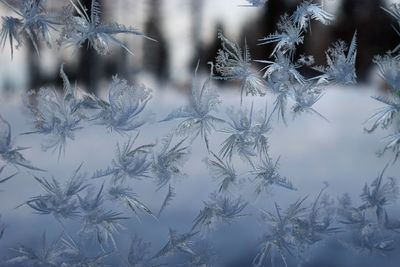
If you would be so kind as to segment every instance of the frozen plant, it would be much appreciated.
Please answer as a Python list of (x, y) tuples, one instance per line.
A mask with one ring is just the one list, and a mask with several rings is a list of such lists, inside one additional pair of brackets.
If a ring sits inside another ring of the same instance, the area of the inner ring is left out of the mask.
[(179, 108), (170, 113), (163, 121), (167, 121), (176, 119), (180, 119), (182, 120), (177, 127), (176, 132), (181, 135), (186, 135), (191, 136), (192, 140), (193, 140), (199, 136), (203, 139), (206, 145), (207, 149), (209, 149), (209, 139), (208, 137), (215, 128), (215, 123), (220, 123), (224, 121), (212, 114), (216, 112), (216, 106), (220, 103), (218, 94), (213, 86), (210, 78), (200, 85), (196, 79), (197, 67), (192, 83), (191, 93), (188, 105)]
[(60, 75), (63, 80), (64, 85), (62, 94), (58, 93), (55, 88), (49, 88), (43, 87), (36, 93), (32, 91), (25, 95), (24, 102), (29, 118), (33, 124), (34, 130), (23, 134), (38, 134), (49, 135), (50, 137), (46, 144), (41, 145), (44, 150), (53, 149), (53, 153), (58, 150), (58, 156), (60, 157), (62, 152), (65, 152), (65, 148), (67, 141), (67, 139), (74, 140), (76, 130), (82, 129), (81, 122), (84, 116), (78, 108), (75, 95), (76, 91), (71, 85), (69, 80), (61, 65)]
[[(86, 42), (100, 54), (105, 55), (110, 53), (110, 45), (113, 44), (125, 49), (128, 53), (133, 54), (133, 52), (120, 40), (115, 36), (119, 34), (128, 34), (141, 36), (154, 41), (153, 39), (145, 36), (137, 30), (131, 27), (116, 23), (107, 24), (101, 21), (101, 14), (100, 5), (97, 0), (92, 0), (90, 10), (90, 14), (88, 14), (87, 10), (79, 0), (70, 0), (72, 7), (69, 13), (65, 16), (63, 26), (64, 26), (61, 35), (60, 44), (65, 47), (74, 47), (79, 48)], [(73, 13), (74, 10), (78, 15), (76, 17)]]
[(265, 86), (262, 80), (252, 69), (250, 52), (247, 46), (246, 40), (245, 42), (244, 50), (237, 44), (228, 39), (219, 32), (218, 37), (221, 41), (222, 49), (219, 50), (216, 59), (215, 69), (217, 73), (214, 77), (215, 79), (240, 81), (241, 85), (241, 102), (244, 94), (249, 95), (257, 95), (264, 96), (266, 92)]
[(186, 162), (190, 152), (189, 146), (185, 146), (184, 143), (186, 139), (183, 139), (173, 146), (172, 147), (172, 143), (173, 135), (169, 135), (164, 138), (161, 142), (160, 146), (158, 150), (154, 152), (153, 157), (152, 171), (157, 185), (158, 189), (160, 189), (170, 183), (172, 179), (177, 177), (184, 176), (184, 174), (181, 170), (182, 165)]
[(249, 204), (240, 197), (236, 199), (232, 199), (227, 196), (222, 196), (216, 193), (210, 194), (210, 201), (204, 201), (204, 208), (200, 211), (198, 216), (194, 219), (194, 223), (192, 229), (193, 230), (197, 228), (201, 230), (209, 230), (215, 227), (220, 223), (229, 223), (233, 220), (245, 216), (242, 212), (247, 206)]
[(297, 8), (292, 15), (293, 20), (296, 24), (300, 26), (300, 28), (306, 31), (308, 27), (311, 27), (310, 22), (312, 19), (320, 22), (326, 25), (328, 25), (334, 18), (335, 17), (324, 10), (323, 9), (321, 5), (312, 3), (311, 1), (305, 1), (303, 2), (297, 6)]
[(8, 38), (10, 44), (11, 52), (11, 57), (13, 57), (14, 44), (17, 49), (23, 44), (24, 35), (30, 40), (35, 50), (39, 53), (39, 48), (38, 41), (43, 39), (50, 48), (52, 41), (51, 31), (56, 29), (56, 27), (59, 23), (57, 18), (47, 13), (45, 8), (46, 0), (19, 0), (15, 1), (5, 0), (1, 0), (0, 2), (4, 4), (18, 15), (18, 17), (7, 16), (2, 18), (2, 27), (0, 33), (0, 42), (4, 48)]
[(223, 141), (220, 153), (222, 157), (231, 159), (234, 153), (237, 153), (241, 158), (246, 160), (252, 165), (251, 157), (255, 156), (259, 154), (267, 153), (268, 147), (268, 135), (271, 128), (270, 124), (271, 114), (268, 116), (267, 107), (265, 109), (264, 114), (254, 113), (252, 104), (250, 111), (242, 109), (236, 111), (232, 108), (227, 111), (230, 121), (228, 121), (228, 127), (221, 131), (231, 135)]
[(27, 147), (13, 147), (11, 140), (11, 127), (9, 123), (0, 115), (0, 157), (6, 164), (10, 164), (14, 166), (14, 167), (18, 169), (18, 165), (31, 170), (44, 171), (38, 168), (31, 165), (30, 161), (26, 160), (24, 156), (22, 155), (20, 151), (28, 149)]
[(80, 173), (81, 164), (73, 173), (64, 186), (61, 185), (53, 176), (51, 180), (48, 180), (34, 176), (34, 178), (40, 185), (46, 194), (33, 197), (25, 203), (37, 213), (43, 215), (52, 214), (57, 220), (64, 219), (70, 219), (77, 218), (79, 214), (78, 210), (79, 206), (77, 200), (78, 194), (88, 186), (85, 182), (85, 175)]
[(93, 174), (92, 178), (98, 178), (111, 175), (113, 182), (125, 182), (126, 178), (131, 178), (135, 179), (148, 178), (150, 175), (152, 161), (151, 160), (151, 149), (155, 146), (152, 144), (142, 145), (134, 148), (133, 146), (137, 140), (139, 133), (134, 138), (129, 140), (121, 146), (117, 143), (116, 156), (112, 161), (111, 166), (104, 170), (98, 170)]
[(252, 183), (254, 183), (256, 186), (255, 192), (258, 197), (262, 192), (269, 193), (270, 188), (273, 186), (277, 186), (291, 190), (297, 190), (290, 180), (286, 177), (282, 176), (278, 173), (279, 166), (279, 162), (280, 158), (278, 158), (275, 162), (266, 154), (261, 156), (260, 164), (254, 167)]
[(100, 110), (92, 120), (96, 120), (97, 124), (106, 126), (109, 129), (122, 133), (132, 131), (137, 129), (148, 122), (149, 116), (150, 115), (143, 112), (147, 104), (152, 97), (152, 93), (150, 89), (140, 84), (129, 85), (127, 81), (114, 76), (109, 89), (109, 102), (100, 101)]
[(344, 41), (337, 41), (332, 47), (327, 50), (326, 54), (326, 58), (328, 66), (324, 67), (318, 66), (313, 69), (324, 73), (314, 78), (317, 79), (319, 84), (324, 84), (328, 83), (333, 82), (341, 84), (355, 84), (357, 79), (355, 64), (356, 64), (357, 48), (357, 32), (355, 32), (349, 47), (348, 48)]

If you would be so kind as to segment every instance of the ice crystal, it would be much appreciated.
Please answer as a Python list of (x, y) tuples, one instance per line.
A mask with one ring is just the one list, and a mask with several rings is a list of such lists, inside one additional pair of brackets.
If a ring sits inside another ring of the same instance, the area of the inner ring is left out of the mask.
[(255, 193), (259, 195), (264, 192), (269, 193), (269, 189), (273, 186), (277, 186), (285, 188), (291, 190), (296, 190), (296, 189), (290, 180), (286, 177), (282, 176), (278, 173), (279, 163), (279, 157), (275, 162), (267, 155), (263, 155), (260, 165), (256, 166), (253, 172), (254, 177), (253, 182), (256, 186)]
[[(16, 173), (13, 174), (8, 176), (4, 178), (0, 178), (0, 184), (5, 182), (12, 178), (16, 175), (18, 174)], [(0, 169), (0, 176), (3, 171), (5, 167), (6, 166), (2, 166)]]
[(210, 170), (211, 175), (219, 182), (219, 187), (218, 191), (221, 193), (222, 192), (229, 192), (233, 186), (237, 185), (239, 181), (239, 178), (231, 162), (225, 161), (224, 161), (219, 157), (216, 154), (212, 153), (212, 158), (209, 159), (207, 163)]
[(151, 265), (150, 252), (149, 250), (151, 246), (151, 243), (143, 241), (143, 239), (138, 237), (139, 236), (134, 236), (132, 239), (131, 244), (129, 250), (128, 259), (128, 263), (130, 267), (143, 267), (150, 266)]
[(235, 80), (241, 82), (241, 100), (244, 94), (258, 95), (264, 96), (266, 92), (264, 82), (259, 78), (258, 74), (253, 71), (251, 65), (251, 56), (246, 41), (243, 49), (237, 44), (228, 39), (219, 32), (218, 37), (221, 41), (222, 47), (217, 53), (215, 69), (217, 73), (213, 78), (225, 80)]
[(74, 140), (75, 136), (75, 131), (82, 128), (81, 123), (83, 116), (77, 107), (77, 104), (75, 96), (75, 90), (71, 85), (61, 65), (60, 76), (62, 77), (64, 85), (63, 94), (61, 94), (53, 88), (40, 88), (38, 93), (31, 92), (25, 95), (24, 102), (35, 130), (23, 134), (41, 134), (50, 136), (48, 142), (42, 145), (44, 150), (53, 149), (53, 151), (58, 151), (58, 155), (60, 158), (62, 152), (65, 152), (65, 147), (68, 139)]
[(384, 207), (392, 202), (398, 198), (399, 194), (399, 190), (397, 182), (394, 178), (390, 178), (384, 183), (384, 176), (385, 168), (375, 180), (371, 184), (371, 186), (365, 185), (363, 191), (361, 195), (361, 199), (364, 203), (358, 209), (362, 210), (373, 208), (375, 208), (378, 216), (382, 213), (381, 211), (385, 209)]
[(301, 84), (297, 85), (293, 93), (293, 98), (296, 104), (292, 108), (295, 115), (305, 112), (312, 113), (310, 114), (315, 114), (326, 121), (328, 121), (324, 116), (313, 108), (314, 104), (318, 102), (322, 98), (323, 94), (317, 85), (311, 82), (306, 82), (305, 84)]
[(275, 208), (276, 214), (265, 211), (263, 217), (270, 227), (269, 233), (265, 234), (261, 241), (260, 240), (259, 250), (253, 261), (253, 267), (259, 267), (269, 265), (269, 261), (272, 266), (276, 266), (276, 257), (280, 258), (284, 264), (285, 267), (288, 267), (287, 260), (287, 256), (292, 254), (294, 252), (295, 244), (295, 240), (293, 233), (295, 222), (300, 219), (301, 215), (302, 217), (307, 209), (302, 205), (307, 198), (303, 198), (290, 205), (284, 213), (282, 213), (281, 209), (275, 202)]
[(93, 256), (87, 253), (88, 250), (80, 239), (77, 243), (72, 237), (71, 237), (66, 234), (61, 238), (62, 250), (62, 254), (63, 262), (61, 266), (64, 267), (105, 267), (104, 258), (108, 257), (112, 253), (106, 252), (97, 253), (97, 254)]
[(258, 152), (259, 154), (266, 153), (268, 149), (268, 134), (271, 128), (269, 123), (271, 117), (268, 115), (266, 107), (264, 114), (253, 114), (253, 103), (250, 110), (250, 111), (243, 109), (236, 111), (230, 108), (227, 113), (230, 119), (228, 123), (229, 127), (222, 131), (231, 135), (223, 142), (220, 154), (223, 158), (228, 157), (230, 160), (235, 152), (242, 158), (246, 160), (252, 165), (251, 157), (256, 156)]
[(306, 30), (307, 30), (307, 28), (310, 24), (310, 20), (314, 19), (326, 25), (327, 25), (334, 19), (333, 15), (329, 14), (328, 12), (324, 11), (320, 5), (316, 4), (314, 4), (310, 1), (306, 1), (297, 6), (297, 7), (292, 16), (294, 22), (299, 25), (301, 29)]
[(170, 203), (176, 195), (175, 190), (174, 192), (174, 188), (170, 183), (168, 190), (168, 191), (160, 208), (157, 216), (158, 218), (161, 214)]
[(76, 218), (79, 215), (77, 197), (78, 193), (85, 189), (87, 186), (84, 180), (85, 176), (79, 172), (82, 166), (81, 164), (69, 179), (67, 183), (63, 187), (54, 177), (50, 180), (46, 180), (45, 178), (34, 177), (35, 179), (46, 193), (45, 194), (34, 197), (25, 203), (36, 212), (43, 215), (50, 214), (54, 215), (58, 219)]
[(129, 85), (127, 81), (114, 76), (109, 89), (109, 102), (102, 102), (100, 111), (93, 119), (97, 121), (98, 125), (105, 125), (108, 129), (123, 133), (137, 129), (141, 126), (148, 122), (149, 116), (144, 110), (152, 95), (151, 90), (141, 84)]
[(81, 233), (93, 236), (97, 241), (103, 250), (106, 248), (109, 243), (111, 243), (115, 249), (116, 247), (115, 235), (119, 234), (119, 231), (124, 228), (121, 223), (121, 220), (125, 220), (129, 218), (121, 215), (122, 213), (111, 211), (106, 211), (102, 208), (98, 208), (83, 216), (83, 222)]
[(372, 97), (382, 103), (386, 105), (381, 108), (372, 116), (368, 120), (368, 122), (373, 120), (373, 124), (371, 128), (366, 131), (373, 132), (379, 127), (386, 129), (396, 123), (400, 120), (400, 62), (396, 59), (389, 56), (383, 57), (376, 57), (375, 62), (378, 66), (380, 73), (380, 75), (388, 85), (390, 90), (387, 96)]
[(179, 135), (189, 135), (193, 140), (199, 136), (203, 139), (206, 145), (207, 149), (209, 149), (209, 137), (208, 137), (215, 128), (215, 123), (220, 123), (224, 121), (212, 114), (216, 112), (216, 106), (220, 103), (218, 94), (213, 87), (210, 77), (200, 86), (196, 80), (197, 68), (195, 74), (192, 84), (190, 99), (190, 103), (187, 105), (177, 109), (170, 113), (163, 121), (167, 121), (177, 119), (182, 119), (176, 130)]
[(60, 266), (60, 257), (62, 253), (62, 247), (59, 242), (61, 237), (60, 236), (52, 242), (50, 244), (48, 241), (45, 233), (43, 233), (41, 243), (40, 241), (41, 249), (36, 251), (35, 249), (22, 245), (16, 248), (10, 249), (15, 252), (16, 255), (8, 260), (7, 259), (7, 263), (12, 265), (16, 264), (18, 266), (46, 266), (53, 267)]
[(342, 84), (355, 84), (357, 78), (355, 65), (356, 61), (357, 51), (357, 32), (355, 32), (352, 39), (350, 46), (348, 48), (345, 42), (341, 41), (336, 42), (333, 46), (327, 50), (326, 55), (328, 67), (315, 67), (315, 69), (322, 72), (323, 74), (317, 77), (318, 82), (323, 84), (331, 82), (334, 82)]
[(183, 139), (173, 146), (171, 148), (173, 136), (171, 135), (163, 139), (158, 150), (154, 152), (153, 157), (152, 171), (154, 175), (158, 189), (163, 187), (170, 183), (173, 178), (176, 178), (184, 175), (184, 173), (180, 170), (181, 166), (185, 163), (190, 152), (189, 147), (184, 145), (185, 139)]
[(110, 195), (111, 199), (116, 201), (120, 201), (126, 204), (132, 211), (139, 220), (140, 218), (138, 213), (138, 209), (139, 210), (148, 214), (154, 216), (151, 210), (137, 198), (136, 194), (132, 191), (132, 189), (126, 186), (120, 185), (113, 185), (113, 186), (109, 188), (108, 194)]
[(151, 150), (154, 145), (152, 144), (143, 145), (133, 148), (133, 146), (138, 137), (138, 133), (134, 138), (130, 140), (126, 143), (121, 146), (118, 144), (117, 146), (115, 159), (112, 160), (111, 166), (104, 170), (98, 170), (93, 174), (92, 178), (98, 178), (111, 175), (113, 182), (124, 182), (128, 178), (140, 179), (149, 177), (150, 175), (152, 161), (151, 160)]
[(272, 53), (274, 55), (279, 52), (285, 54), (289, 54), (289, 58), (293, 56), (297, 45), (302, 44), (304, 40), (303, 32), (304, 32), (301, 26), (296, 24), (289, 16), (285, 15), (281, 17), (281, 21), (277, 24), (278, 30), (277, 32), (259, 40), (259, 45), (263, 45), (273, 43), (277, 43)]
[(0, 115), (0, 157), (3, 161), (16, 167), (21, 166), (28, 169), (42, 171), (42, 170), (32, 165), (31, 165), (30, 161), (26, 160), (24, 156), (19, 152), (28, 149), (27, 147), (13, 147), (11, 140), (11, 127), (9, 123)]
[(2, 17), (2, 28), (0, 32), (0, 42), (4, 48), (4, 46), (8, 39), (10, 44), (11, 52), (11, 57), (13, 57), (14, 41), (16, 42), (14, 47), (19, 48), (23, 42), (23, 34), (30, 40), (35, 50), (39, 53), (39, 49), (38, 40), (44, 40), (48, 46), (51, 46), (52, 40), (51, 30), (56, 30), (56, 27), (59, 23), (56, 17), (48, 14), (45, 8), (45, 0), (20, 0), (16, 1), (2, 0), (0, 2), (4, 4), (18, 15), (18, 18), (9, 16), (5, 17)]
[(236, 218), (244, 216), (243, 211), (246, 207), (249, 204), (240, 197), (236, 199), (231, 199), (230, 197), (218, 195), (217, 193), (213, 193), (210, 197), (210, 201), (204, 201), (204, 208), (200, 211), (198, 216), (194, 220), (192, 230), (199, 228), (201, 230), (209, 230), (215, 227), (220, 223), (229, 223)]
[[(86, 9), (79, 0), (70, 0), (73, 7), (70, 13), (65, 16), (63, 25), (64, 25), (61, 35), (60, 44), (65, 47), (74, 47), (79, 48), (87, 41), (100, 55), (105, 55), (110, 53), (110, 45), (116, 45), (125, 49), (128, 53), (133, 54), (133, 52), (120, 40), (115, 36), (119, 34), (125, 34), (136, 35), (144, 37), (147, 39), (154, 40), (144, 35), (139, 31), (131, 27), (116, 23), (105, 24), (101, 20), (101, 14), (100, 5), (97, 0), (92, 0), (91, 5), (90, 14), (88, 14)], [(78, 14), (77, 16), (73, 15), (73, 10)]]
[(165, 246), (159, 251), (157, 253), (153, 258), (156, 258), (164, 256), (172, 255), (177, 252), (182, 252), (191, 255), (196, 255), (196, 253), (192, 250), (190, 246), (192, 243), (191, 239), (198, 233), (196, 232), (192, 232), (180, 234), (176, 231), (170, 228), (169, 231), (169, 239)]

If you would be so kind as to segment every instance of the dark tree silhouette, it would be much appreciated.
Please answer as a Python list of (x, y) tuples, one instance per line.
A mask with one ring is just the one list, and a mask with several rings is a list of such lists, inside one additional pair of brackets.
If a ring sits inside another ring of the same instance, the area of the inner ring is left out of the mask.
[(144, 52), (143, 63), (144, 69), (154, 74), (158, 80), (162, 81), (168, 79), (169, 75), (168, 69), (169, 67), (169, 58), (167, 42), (163, 35), (162, 28), (161, 12), (161, 8), (162, 0), (149, 0), (149, 15), (145, 24), (145, 31), (148, 36), (152, 38), (157, 40), (157, 42), (147, 41), (144, 44)]

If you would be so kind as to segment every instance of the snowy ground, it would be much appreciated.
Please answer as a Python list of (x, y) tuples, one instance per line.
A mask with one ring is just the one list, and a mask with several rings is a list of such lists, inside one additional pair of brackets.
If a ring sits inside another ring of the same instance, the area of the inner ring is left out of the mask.
[[(288, 126), (275, 122), (270, 138), (270, 155), (275, 158), (281, 156), (280, 165), (281, 174), (291, 179), (298, 189), (297, 193), (273, 188), (271, 195), (255, 199), (249, 190), (241, 193), (251, 203), (249, 211), (256, 214), (257, 208), (270, 209), (276, 200), (282, 207), (303, 196), (317, 194), (325, 181), (329, 183), (328, 193), (334, 197), (347, 192), (357, 199), (365, 182), (371, 182), (392, 158), (390, 153), (381, 158), (377, 157), (376, 153), (384, 144), (382, 139), (386, 133), (382, 132), (370, 135), (363, 133), (363, 123), (380, 105), (369, 97), (377, 92), (369, 88), (342, 88), (328, 90), (315, 108), (328, 119), (329, 123), (316, 116), (305, 114), (292, 120), (289, 116)], [(90, 174), (96, 169), (106, 167), (113, 158), (116, 142), (122, 142), (128, 138), (115, 133), (110, 133), (98, 126), (90, 126), (78, 132), (74, 141), (68, 143), (65, 155), (58, 160), (57, 155), (42, 151), (40, 145), (46, 137), (33, 135), (23, 136), (18, 134), (29, 130), (18, 98), (2, 98), (0, 102), (0, 114), (11, 123), (15, 142), (20, 146), (31, 146), (24, 154), (34, 165), (47, 170), (46, 177), (53, 176), (60, 181), (67, 178), (80, 163), (84, 162), (83, 168)], [(196, 140), (192, 147), (192, 154), (184, 169), (187, 177), (174, 182), (177, 196), (158, 222), (150, 217), (142, 216), (142, 224), (133, 218), (126, 224), (127, 228), (123, 233), (121, 243), (129, 242), (129, 238), (136, 233), (153, 243), (153, 248), (159, 248), (167, 239), (168, 227), (185, 231), (189, 230), (203, 203), (217, 187), (217, 183), (213, 181), (205, 167), (203, 160), (207, 154), (202, 142)], [(8, 248), (21, 243), (35, 242), (44, 231), (50, 234), (62, 233), (63, 229), (53, 217), (34, 214), (28, 207), (14, 208), (31, 197), (41, 194), (42, 190), (29, 172), (21, 170), (15, 178), (1, 186), (0, 201), (0, 212), (4, 221), (8, 226), (0, 245), (0, 257), (4, 257)], [(164, 91), (157, 93), (151, 102), (149, 109), (156, 112), (156, 121), (162, 118), (170, 111), (185, 102), (185, 98), (179, 94)], [(156, 192), (154, 184), (150, 181), (134, 182), (134, 188), (141, 200), (154, 210), (158, 210), (166, 193), (165, 189)], [(156, 123), (144, 126), (140, 132), (140, 142), (146, 143), (151, 142), (172, 130), (176, 122)], [(239, 105), (239, 94), (223, 92), (221, 98), (223, 102), (220, 111), (222, 115), (227, 107)], [(226, 136), (222, 132), (212, 136), (211, 151), (219, 151), (219, 145)], [(241, 232), (244, 239), (261, 236), (260, 228), (255, 227)], [(387, 176), (397, 176), (400, 172), (400, 164), (395, 164), (388, 167)], [(264, 99), (254, 98), (255, 109), (264, 109)], [(244, 105), (250, 105), (253, 98), (245, 98)], [(237, 166), (245, 166), (243, 162), (237, 161)], [(13, 172), (11, 167), (8, 172)]]

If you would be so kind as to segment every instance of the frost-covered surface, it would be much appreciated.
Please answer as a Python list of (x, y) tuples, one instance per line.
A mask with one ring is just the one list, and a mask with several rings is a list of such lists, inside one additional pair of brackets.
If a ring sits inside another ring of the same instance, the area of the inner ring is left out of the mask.
[[(237, 176), (219, 198), (227, 197), (232, 204), (240, 196), (249, 203), (244, 211), (233, 217), (228, 225), (218, 211), (211, 219), (211, 224), (197, 224), (193, 232), (199, 232), (189, 248), (197, 253), (203, 253), (203, 242), (214, 240), (213, 246), (207, 245), (209, 255), (229, 255), (229, 251), (241, 250), (244, 243), (249, 250), (226, 258), (234, 261), (239, 259), (250, 265), (257, 253), (257, 242), (263, 234), (268, 234), (268, 223), (258, 219), (264, 217), (264, 210), (275, 214), (274, 201), (284, 210), (299, 198), (309, 195), (305, 207), (314, 201), (326, 181), (330, 186), (323, 191), (334, 199), (346, 192), (351, 196), (355, 207), (363, 206), (364, 200), (357, 197), (363, 192), (365, 183), (371, 184), (391, 158), (391, 154), (378, 159), (374, 152), (378, 150), (385, 134), (365, 135), (362, 131), (362, 123), (364, 116), (380, 106), (358, 89), (330, 89), (318, 105), (319, 110), (329, 117), (331, 124), (312, 116), (302, 116), (290, 121), (290, 131), (282, 124), (275, 127), (269, 136), (271, 163), (274, 167), (280, 154), (278, 174), (289, 179), (297, 191), (284, 189), (277, 185), (271, 184), (256, 197), (255, 193), (262, 180), (256, 177), (257, 169), (252, 173), (246, 173), (251, 167), (237, 156), (231, 162)], [(167, 243), (170, 227), (180, 235), (188, 233), (195, 224), (200, 212), (215, 202), (210, 194), (217, 194), (224, 178), (207, 168), (208, 163), (203, 161), (208, 152), (203, 142), (199, 138), (191, 146), (191, 155), (181, 170), (186, 176), (173, 181), (172, 198), (159, 216), (155, 219), (169, 191), (168, 185), (158, 191), (153, 179), (143, 177), (139, 180), (121, 171), (121, 179), (113, 174), (103, 179), (86, 180), (97, 187), (90, 192), (88, 201), (95, 199), (104, 181), (104, 201), (108, 202), (105, 212), (118, 208), (129, 219), (119, 220), (125, 228), (119, 230), (122, 234), (114, 236), (120, 252), (127, 261), (132, 237), (145, 243), (152, 242), (147, 253), (131, 252), (138, 257), (152, 258)], [(63, 189), (79, 165), (84, 162), (80, 170), (90, 178), (97, 169), (116, 168), (113, 162), (120, 157), (115, 144), (120, 143), (120, 152), (124, 153), (127, 137), (108, 132), (100, 126), (92, 126), (78, 131), (76, 140), (67, 145), (65, 155), (58, 160), (58, 156), (41, 150), (42, 136), (19, 136), (17, 140), (22, 147), (34, 143), (31, 149), (25, 151), (24, 155), (38, 166), (47, 170), (47, 173), (35, 173), (36, 177), (50, 179), (53, 175)], [(35, 197), (48, 195), (29, 172), (20, 171), (18, 175), (2, 184), (1, 198), (2, 222), (6, 227), (1, 243), (2, 258), (9, 259), (11, 252), (6, 248), (23, 245), (33, 247), (41, 246), (42, 233), (46, 232), (49, 245), (65, 231), (54, 215), (39, 215), (26, 205), (13, 209)], [(133, 143), (135, 136), (131, 137), (132, 151), (141, 144), (152, 144), (157, 136), (169, 133), (174, 127), (174, 121), (166, 124), (150, 124), (141, 128), (141, 133)], [(186, 101), (182, 95), (169, 93), (165, 94), (156, 94), (148, 106), (160, 118), (179, 103), (184, 106)], [(118, 192), (113, 184), (123, 178), (131, 188), (134, 197), (150, 209), (154, 216), (140, 209), (135, 213), (130, 207), (126, 198), (112, 199), (108, 192)], [(21, 109), (20, 99), (1, 106), (3, 116), (13, 122), (14, 132), (26, 132), (29, 128), (22, 113), (13, 111)], [(310, 262), (333, 255), (329, 245), (325, 244), (326, 251), (317, 246), (310, 253)], [(67, 240), (73, 237), (74, 243), (78, 242), (76, 234), (80, 227), (79, 219), (65, 221), (70, 237), (61, 237)], [(238, 93), (220, 93), (227, 108), (240, 102)], [(226, 137), (222, 132), (211, 136), (210, 148), (219, 147)], [(362, 261), (357, 250), (348, 254), (346, 246), (339, 256), (349, 257), (347, 261)], [(169, 256), (168, 261), (187, 261), (191, 254), (178, 252), (176, 258)], [(384, 173), (384, 177), (396, 177), (399, 167), (390, 165)], [(260, 99), (254, 102), (254, 109), (264, 111), (264, 102)], [(399, 215), (394, 209), (396, 201), (388, 209), (394, 221)], [(109, 263), (119, 264), (115, 255), (101, 258)], [(14, 174), (13, 168), (5, 168), (1, 178)], [(361, 99), (356, 113), (353, 108), (353, 98)], [(79, 193), (82, 200), (86, 199), (87, 187)], [(87, 250), (84, 245), (75, 244), (85, 253), (95, 253)], [(90, 237), (97, 228), (86, 228), (87, 233)], [(329, 242), (343, 242), (330, 236)], [(79, 200), (72, 196), (71, 201), (79, 205)], [(395, 252), (389, 252), (391, 260), (395, 256)], [(353, 266), (349, 264), (338, 263), (338, 266)], [(338, 110), (335, 105), (339, 102), (342, 108)], [(228, 251), (219, 251), (220, 245)], [(345, 219), (334, 217), (337, 222)], [(210, 160), (219, 162), (210, 155)], [(377, 261), (386, 260), (378, 256)], [(244, 105), (252, 105), (248, 100)], [(370, 214), (376, 213), (373, 207)], [(255, 165), (265, 166), (260, 162)], [(371, 256), (370, 261), (377, 256)]]
[[(315, 66), (312, 55), (298, 55), (297, 50), (308, 33), (311, 19), (327, 25), (334, 19), (323, 7), (308, 1), (301, 4), (293, 14), (282, 16), (277, 32), (260, 39), (260, 45), (275, 45), (269, 58), (256, 60), (267, 65), (261, 72), (255, 71), (246, 41), (243, 47), (219, 33), (222, 45), (208, 75), (201, 75), (195, 69), (188, 99), (170, 90), (155, 91), (138, 82), (132, 84), (117, 76), (110, 77), (110, 82), (99, 95), (89, 94), (72, 84), (61, 65), (60, 72), (64, 88), (39, 88), (37, 93), (28, 92), (23, 96), (2, 100), (0, 107), (0, 178), (1, 194), (0, 251), (1, 265), (10, 266), (323, 266), (397, 266), (400, 243), (400, 215), (396, 208), (399, 193), (398, 178), (399, 135), (398, 131), (399, 59), (397, 48), (375, 59), (382, 79), (388, 84), (390, 95), (373, 99), (357, 90), (356, 78), (357, 33), (349, 42), (337, 41), (326, 53), (326, 66)], [(139, 34), (133, 30), (118, 24), (104, 25), (100, 19), (100, 8), (94, 0), (89, 15), (79, 1), (72, 1), (61, 24), (63, 31), (61, 42), (66, 42), (78, 47), (86, 41), (101, 55), (109, 52), (109, 43), (128, 48), (112, 36), (116, 33)], [(20, 6), (1, 1), (22, 17), (17, 23), (26, 23), (27, 15), (33, 15), (36, 23), (18, 27), (5, 23), (2, 34), (3, 41), (16, 39), (21, 34), (43, 34), (42, 16), (47, 16), (41, 1), (25, 1)], [(364, 134), (362, 122), (381, 104), (387, 105), (371, 117), (372, 125), (366, 132), (374, 132), (379, 128), (394, 131), (382, 153), (375, 154), (385, 133)], [(239, 81), (240, 86), (221, 90), (217, 84), (219, 79)], [(311, 78), (303, 74), (301, 68), (311, 68), (321, 73)], [(387, 11), (397, 19), (399, 7), (394, 5)], [(265, 2), (248, 1), (253, 6), (262, 6)]]

